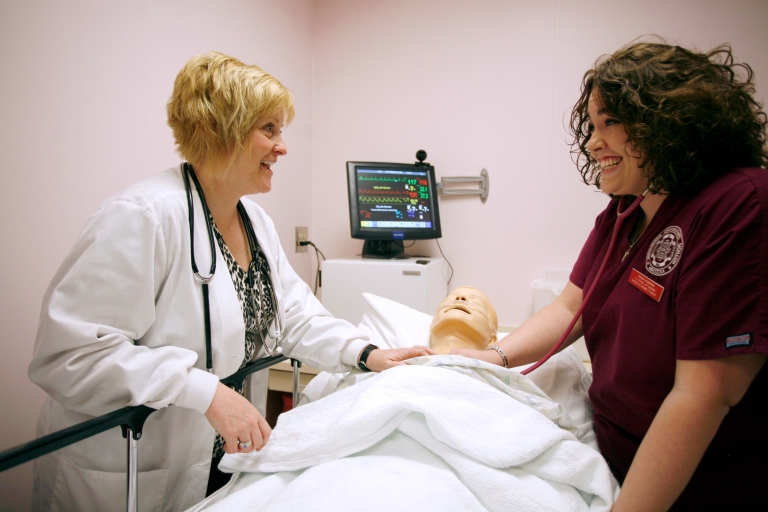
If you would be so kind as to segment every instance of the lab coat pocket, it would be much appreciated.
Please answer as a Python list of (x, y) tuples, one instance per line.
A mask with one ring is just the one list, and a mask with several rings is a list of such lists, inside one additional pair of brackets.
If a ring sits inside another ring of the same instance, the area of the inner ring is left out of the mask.
[[(126, 473), (120, 473), (83, 469), (66, 456), (61, 456), (57, 474), (51, 511), (110, 511), (121, 512), (126, 509), (126, 500), (127, 484)], [(146, 472), (140, 472), (138, 476), (138, 511), (161, 511), (169, 469), (160, 469)]]

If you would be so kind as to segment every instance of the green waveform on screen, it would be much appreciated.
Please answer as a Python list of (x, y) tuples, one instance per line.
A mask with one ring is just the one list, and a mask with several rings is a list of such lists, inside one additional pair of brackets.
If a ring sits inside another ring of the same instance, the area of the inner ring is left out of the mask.
[(358, 181), (369, 181), (392, 182), (399, 182), (397, 183), (408, 182), (409, 178), (385, 177), (373, 177), (357, 176)]
[(411, 199), (407, 197), (384, 197), (376, 196), (378, 197), (366, 196), (359, 196), (357, 200), (361, 203), (387, 203), (400, 204), (407, 203), (411, 202)]

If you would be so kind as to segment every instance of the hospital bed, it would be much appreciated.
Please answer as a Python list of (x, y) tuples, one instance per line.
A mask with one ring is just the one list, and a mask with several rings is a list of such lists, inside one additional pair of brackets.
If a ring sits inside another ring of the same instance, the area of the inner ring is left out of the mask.
[[(416, 358), (408, 367), (397, 367), (377, 375), (354, 371), (348, 374), (319, 373), (299, 395), (299, 361), (293, 361), (294, 403), (300, 406), (280, 416), (267, 446), (256, 457), (225, 456), (220, 467), (236, 472), (230, 483), (188, 511), (293, 510), (386, 509), (422, 510), (437, 509), (494, 510), (609, 510), (618, 492), (618, 485), (597, 450), (592, 425), (592, 412), (586, 392), (592, 379), (575, 350), (569, 347), (528, 376), (473, 360), (457, 361), (450, 356)], [(128, 440), (128, 511), (137, 510), (136, 447), (144, 420), (153, 410), (141, 406), (122, 410), (0, 453), (0, 471), (4, 470), (118, 425)], [(431, 317), (401, 304), (365, 293), (366, 308), (359, 326), (378, 347), (387, 348), (427, 344)], [(246, 375), (287, 359), (282, 355), (254, 362), (225, 383), (241, 386)], [(532, 436), (537, 446), (522, 445), (518, 440)], [(368, 409), (350, 408), (350, 403), (374, 404)], [(380, 395), (396, 399), (383, 406)], [(445, 413), (458, 410), (467, 411), (463, 417)], [(443, 438), (436, 437), (430, 429), (442, 430)], [(340, 506), (340, 495), (352, 501)], [(340, 490), (333, 486), (338, 483), (350, 484)]]
[[(127, 512), (136, 512), (138, 507), (138, 443), (142, 435), (145, 421), (156, 410), (143, 405), (126, 407), (67, 428), (18, 446), (0, 452), (0, 473), (29, 461), (116, 427), (120, 426), (127, 441), (127, 471), (126, 508)], [(288, 359), (285, 355), (278, 355), (259, 359), (250, 363), (235, 373), (221, 380), (222, 383), (236, 390), (242, 390), (246, 377), (258, 371), (263, 370)], [(294, 403), (298, 402), (300, 370), (301, 364), (298, 360), (291, 359), (293, 374)]]
[[(434, 356), (411, 359), (407, 365), (380, 373), (319, 374), (302, 390), (297, 408), (281, 415), (267, 446), (259, 453), (224, 456), (219, 468), (235, 473), (229, 484), (186, 512), (207, 512), (259, 510), (458, 510), (610, 510), (620, 488), (597, 450), (587, 389), (592, 379), (574, 348), (569, 347), (527, 377), (516, 371), (458, 356)], [(373, 343), (386, 348), (427, 344), (431, 317), (400, 304), (365, 293), (366, 309), (359, 327), (370, 336)]]

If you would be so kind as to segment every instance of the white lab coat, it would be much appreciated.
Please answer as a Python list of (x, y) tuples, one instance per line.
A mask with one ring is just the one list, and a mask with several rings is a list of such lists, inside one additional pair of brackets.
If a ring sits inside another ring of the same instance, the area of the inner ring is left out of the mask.
[[(216, 242), (217, 270), (209, 285), (214, 376), (205, 371), (205, 342), (201, 282), (192, 273), (187, 200), (179, 166), (146, 179), (106, 201), (89, 220), (45, 293), (33, 360), (29, 369), (30, 379), (50, 394), (40, 414), (37, 435), (41, 436), (129, 405), (145, 404), (158, 410), (146, 421), (139, 445), (139, 506), (141, 510), (182, 510), (201, 500), (205, 494), (215, 433), (205, 417), (220, 378), (233, 374), (243, 361), (245, 330), (241, 307), (224, 259)], [(282, 343), (284, 354), (326, 371), (348, 371), (368, 339), (350, 323), (331, 317), (288, 263), (271, 220), (253, 201), (242, 199), (269, 264), (285, 327)], [(118, 427), (36, 460), (33, 510), (125, 510), (126, 443)], [(193, 184), (195, 211), (195, 256), (200, 273), (207, 276), (210, 266), (210, 248), (201, 203)], [(263, 415), (266, 390), (266, 371), (252, 377), (250, 393)]]

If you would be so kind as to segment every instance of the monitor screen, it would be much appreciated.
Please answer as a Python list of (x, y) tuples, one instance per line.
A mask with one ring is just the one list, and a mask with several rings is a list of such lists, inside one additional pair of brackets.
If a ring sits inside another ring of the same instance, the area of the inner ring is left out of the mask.
[(408, 164), (369, 162), (347, 162), (351, 231), (351, 237), (366, 240), (363, 252), (364, 257), (400, 258), (407, 257), (402, 250), (402, 240), (432, 239), (441, 237), (436, 185), (433, 166), (425, 163)]

